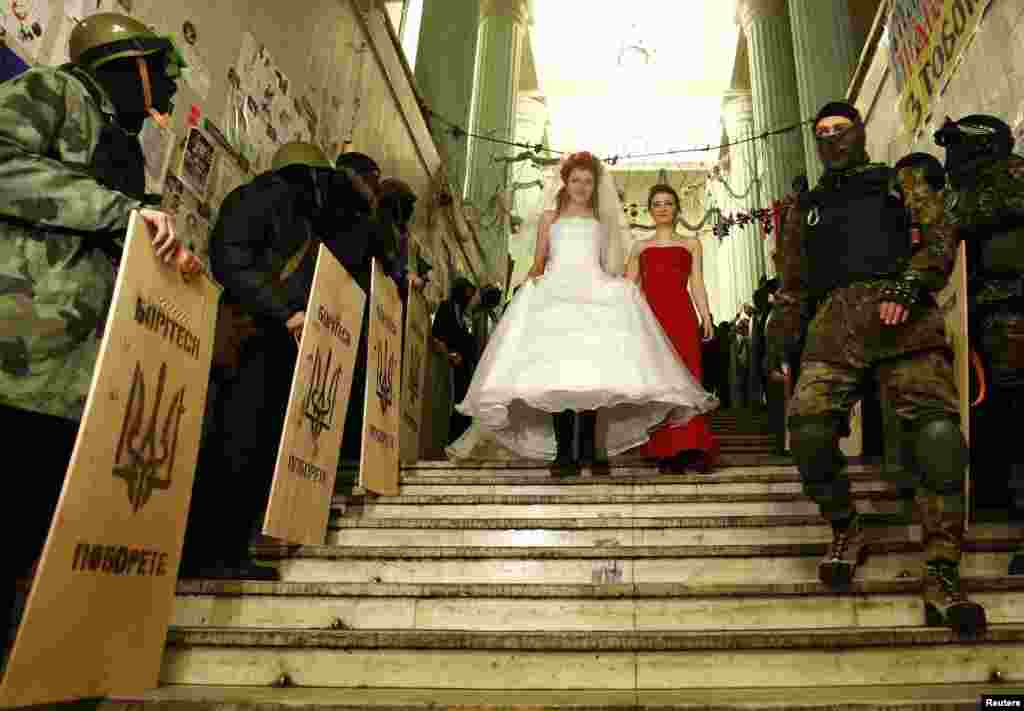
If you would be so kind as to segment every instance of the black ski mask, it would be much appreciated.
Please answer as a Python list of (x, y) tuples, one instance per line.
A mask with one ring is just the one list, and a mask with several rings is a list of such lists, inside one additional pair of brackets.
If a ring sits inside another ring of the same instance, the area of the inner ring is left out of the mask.
[(955, 122), (948, 116), (943, 125), (934, 135), (935, 144), (946, 150), (945, 169), (954, 188), (970, 187), (974, 185), (978, 169), (993, 160), (1004, 159), (1010, 156), (1014, 142), (1010, 127), (1000, 119), (989, 115), (970, 115)]
[(854, 123), (842, 133), (826, 137), (815, 136), (818, 154), (826, 173), (841, 172), (858, 165), (867, 162), (866, 143), (866, 135), (863, 122), (856, 108), (845, 102), (830, 102), (820, 110), (815, 120), (815, 130), (822, 119), (830, 117), (846, 117)]
[(476, 292), (476, 287), (466, 277), (458, 277), (452, 287), (451, 294), (452, 301), (458, 306), (460, 311), (465, 312)]
[[(95, 70), (94, 75), (109, 95), (117, 113), (118, 121), (125, 130), (131, 133), (138, 133), (149, 114), (147, 107), (141, 67), (135, 57), (112, 60)], [(153, 109), (162, 114), (171, 114), (173, 110), (173, 98), (177, 90), (177, 84), (168, 71), (168, 52), (160, 52), (143, 58), (148, 76)]]

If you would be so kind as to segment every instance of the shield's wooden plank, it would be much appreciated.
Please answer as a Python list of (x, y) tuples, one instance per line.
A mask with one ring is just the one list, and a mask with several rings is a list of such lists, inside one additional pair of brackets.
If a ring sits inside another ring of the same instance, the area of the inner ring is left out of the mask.
[(360, 486), (369, 491), (385, 495), (397, 495), (399, 491), (399, 435), (401, 379), (401, 342), (402, 306), (397, 287), (375, 260), (372, 273), (368, 354), (362, 447), (359, 476)]
[(264, 534), (293, 543), (315, 545), (324, 543), (331, 498), (333, 493), (366, 295), (326, 246), (321, 245), (298, 353), (263, 530)]
[(186, 281), (177, 269), (157, 260), (146, 223), (135, 213), (132, 217), (98, 360), (70, 466), (0, 691), (4, 706), (47, 704), (75, 698), (136, 695), (156, 686), (171, 611), (198, 451), (213, 348), (219, 288), (205, 275)]

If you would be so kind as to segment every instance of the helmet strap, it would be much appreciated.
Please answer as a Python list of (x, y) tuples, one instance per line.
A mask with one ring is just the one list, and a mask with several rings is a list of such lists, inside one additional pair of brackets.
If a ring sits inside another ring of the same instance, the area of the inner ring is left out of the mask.
[(145, 110), (162, 129), (167, 129), (170, 124), (170, 117), (157, 111), (153, 106), (152, 101), (152, 86), (147, 64), (144, 57), (136, 57), (136, 61), (138, 68), (143, 90)]

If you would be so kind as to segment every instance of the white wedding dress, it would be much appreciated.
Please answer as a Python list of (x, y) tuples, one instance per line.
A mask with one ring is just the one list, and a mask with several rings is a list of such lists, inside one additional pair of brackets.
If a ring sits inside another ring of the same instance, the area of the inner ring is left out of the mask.
[(598, 409), (597, 446), (613, 456), (648, 441), (650, 431), (667, 420), (680, 423), (718, 407), (718, 402), (688, 371), (634, 282), (607, 274), (601, 266), (601, 250), (604, 237), (602, 224), (591, 217), (561, 217), (551, 226), (549, 259), (544, 275), (523, 285), (498, 324), (477, 367), (465, 399), (456, 407), (515, 453), (528, 458), (554, 459), (556, 448), (551, 412)]

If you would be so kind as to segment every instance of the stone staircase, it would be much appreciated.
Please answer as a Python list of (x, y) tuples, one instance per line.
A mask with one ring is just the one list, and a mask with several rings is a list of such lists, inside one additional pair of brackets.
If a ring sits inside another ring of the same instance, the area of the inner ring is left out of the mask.
[(508, 461), (456, 467), (446, 462), (423, 462), (404, 468), (401, 496), (338, 495), (324, 547), (258, 547), (259, 557), (280, 567), (282, 583), (183, 581), (158, 690), (143, 699), (103, 702), (102, 709), (209, 711), (248, 709), (567, 709), (796, 708), (975, 709), (980, 694), (1024, 691), (1024, 578), (1005, 576), (1017, 533), (1004, 521), (984, 520), (973, 527), (963, 569), (973, 595), (988, 611), (990, 630), (978, 640), (958, 640), (945, 629), (924, 627), (919, 595), (920, 530), (907, 519), (905, 503), (879, 480), (876, 466), (861, 461), (850, 466), (855, 496), (873, 524), (871, 554), (851, 590), (837, 594), (816, 582), (816, 566), (831, 533), (801, 493), (797, 475), (789, 460), (774, 455), (760, 414), (723, 412), (712, 418), (723, 447), (723, 464), (710, 475), (665, 476), (639, 460), (617, 459), (612, 476), (554, 480), (539, 463)]

